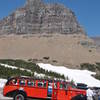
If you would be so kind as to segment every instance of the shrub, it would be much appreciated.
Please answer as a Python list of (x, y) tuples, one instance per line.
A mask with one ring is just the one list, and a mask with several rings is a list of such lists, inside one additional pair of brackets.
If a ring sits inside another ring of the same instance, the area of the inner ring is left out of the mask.
[(100, 74), (97, 74), (94, 76), (95, 78), (100, 80)]
[(49, 57), (43, 57), (43, 59), (48, 60), (51, 58)]
[(95, 71), (96, 70), (96, 66), (94, 64), (84, 63), (80, 65), (81, 69), (86, 69), (91, 71)]
[[(55, 78), (62, 78), (62, 79), (65, 79), (65, 76), (64, 75), (60, 75), (59, 73), (53, 72), (52, 71), (49, 71), (39, 67), (37, 64), (34, 63), (29, 61), (20, 60), (19, 58), (18, 60), (6, 59), (6, 60), (4, 59), (4, 60), (2, 59), (2, 60), (0, 60), (0, 63), (7, 64), (9, 65), (15, 66), (19, 68), (24, 68), (25, 69), (31, 70), (33, 73), (36, 72), (40, 74), (42, 73), (43, 74), (47, 75), (47, 76), (50, 76)], [(18, 74), (18, 75), (25, 75), (28, 74), (28, 76), (31, 76), (32, 74), (27, 73), (26, 71), (24, 71), (25, 74), (23, 74), (23, 72), (21, 72), (22, 74), (19, 73), (20, 72), (20, 70), (19, 71), (17, 70), (15, 71), (16, 74)], [(11, 74), (10, 74), (11, 77), (13, 74), (12, 72), (13, 72), (13, 69), (10, 69), (11, 72)], [(8, 73), (8, 77), (10, 72), (8, 71), (7, 73)], [(4, 68), (6, 70), (7, 68)], [(4, 73), (2, 75), (4, 75)], [(9, 73), (8, 73), (9, 72)], [(15, 74), (14, 75), (15, 75)], [(7, 76), (7, 75), (6, 75)]]

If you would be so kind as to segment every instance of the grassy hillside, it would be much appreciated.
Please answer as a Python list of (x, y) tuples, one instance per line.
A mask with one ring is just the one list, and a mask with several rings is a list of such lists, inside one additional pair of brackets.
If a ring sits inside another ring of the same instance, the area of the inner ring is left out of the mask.
[[(47, 79), (49, 75), (51, 78), (56, 78), (60, 79), (58, 78), (65, 79), (64, 75), (61, 75), (57, 73), (45, 70), (41, 68), (37, 65), (35, 63), (29, 62), (22, 60), (17, 60), (7, 59), (5, 60), (0, 60), (0, 63), (9, 65), (18, 67), (18, 69), (6, 68), (4, 66), (0, 66), (0, 78), (5, 78), (13, 76), (26, 76), (37, 77), (34, 75), (34, 71), (35, 72), (39, 74), (45, 74), (45, 76)], [(27, 70), (20, 70), (20, 68), (23, 68)], [(28, 72), (27, 69), (30, 70), (32, 71), (30, 72)]]
[(20, 75), (27, 76), (32, 76), (33, 78), (34, 74), (30, 74), (32, 73), (26, 71), (22, 71), (19, 69), (6, 68), (0, 65), (0, 78), (6, 78), (6, 79), (13, 76), (22, 76)]

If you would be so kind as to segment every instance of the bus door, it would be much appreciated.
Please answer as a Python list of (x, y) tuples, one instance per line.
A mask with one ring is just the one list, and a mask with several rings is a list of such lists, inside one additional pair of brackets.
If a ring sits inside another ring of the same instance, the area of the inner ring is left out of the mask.
[(57, 100), (59, 87), (59, 82), (53, 82), (52, 88), (53, 86), (52, 95), (52, 100)]
[(53, 82), (52, 81), (48, 81), (48, 85), (47, 92), (47, 97), (50, 98), (52, 97), (53, 86)]
[[(68, 88), (67, 89), (67, 84), (64, 82), (57, 82), (57, 88), (54, 87), (53, 91), (52, 100), (69, 100), (71, 99), (68, 99), (69, 95)], [(54, 86), (55, 86), (55, 85), (54, 84)]]

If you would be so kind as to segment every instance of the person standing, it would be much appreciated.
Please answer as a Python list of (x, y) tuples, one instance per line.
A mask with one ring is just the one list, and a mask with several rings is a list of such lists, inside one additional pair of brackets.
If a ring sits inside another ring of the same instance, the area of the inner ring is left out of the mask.
[(86, 92), (87, 94), (87, 100), (93, 100), (93, 92), (91, 88), (89, 87)]
[(98, 100), (100, 100), (100, 88), (98, 91)]

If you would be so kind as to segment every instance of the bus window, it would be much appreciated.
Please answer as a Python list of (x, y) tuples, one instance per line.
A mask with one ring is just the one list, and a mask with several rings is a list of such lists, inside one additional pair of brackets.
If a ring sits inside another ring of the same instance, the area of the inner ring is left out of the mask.
[(63, 89), (63, 84), (60, 84), (60, 89)]
[(57, 89), (57, 83), (54, 83), (54, 89)]
[(30, 86), (35, 86), (35, 82), (32, 80), (28, 80), (27, 85)]
[(68, 83), (67, 86), (67, 87), (71, 86), (69, 87), (76, 88), (76, 85), (72, 83)]
[(46, 87), (46, 80), (44, 83), (44, 87)]
[(17, 85), (17, 79), (13, 79), (8, 83), (11, 85)]
[(60, 89), (65, 89), (66, 91), (67, 87), (67, 84), (65, 83), (60, 83)]
[(66, 91), (67, 87), (67, 84), (65, 83), (64, 82), (63, 87)]
[(19, 85), (21, 85), (25, 86), (25, 80), (23, 79), (21, 80), (19, 80)]
[(38, 87), (43, 87), (43, 85), (44, 87), (43, 82), (38, 82)]
[(17, 85), (17, 79), (13, 79), (14, 86), (15, 85)]

